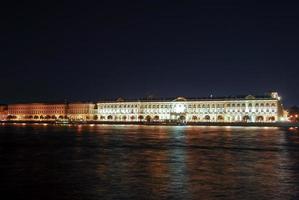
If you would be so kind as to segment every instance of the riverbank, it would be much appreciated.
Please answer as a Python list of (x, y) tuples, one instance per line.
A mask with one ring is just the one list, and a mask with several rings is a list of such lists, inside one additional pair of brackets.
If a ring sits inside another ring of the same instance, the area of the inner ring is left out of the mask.
[(185, 126), (183, 125), (192, 126), (230, 126), (251, 127), (286, 127), (284, 128), (293, 127), (299, 127), (299, 123), (279, 122), (270, 123), (254, 122), (232, 122), (234, 123), (226, 122), (189, 122), (185, 123), (167, 122), (122, 122), (100, 121), (49, 121), (35, 121), (31, 120), (33, 121), (2, 121), (2, 124), (100, 124), (121, 125), (152, 125), (173, 126)]

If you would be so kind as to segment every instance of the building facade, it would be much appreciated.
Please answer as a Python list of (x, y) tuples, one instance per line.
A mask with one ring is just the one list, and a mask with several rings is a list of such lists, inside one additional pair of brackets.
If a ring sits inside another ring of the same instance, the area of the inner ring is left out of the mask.
[(104, 102), (97, 102), (97, 108), (98, 119), (102, 121), (148, 121), (167, 122), (171, 121), (194, 122), (275, 122), (283, 120), (283, 110), (280, 98), (276, 92), (270, 94), (265, 96), (257, 97), (250, 95), (244, 97), (234, 98), (218, 98), (196, 99), (188, 99), (183, 97), (179, 97), (172, 100), (149, 100), (129, 101), (125, 101), (121, 98), (116, 101)]
[(9, 104), (7, 107), (7, 119), (10, 120), (50, 120), (65, 119), (66, 117), (66, 105), (63, 103), (26, 103), (22, 104)]
[(76, 103), (69, 103), (67, 106), (67, 118), (72, 121), (82, 121), (97, 120), (97, 115), (95, 115), (95, 112), (96, 104), (92, 103), (84, 103), (78, 102)]
[(11, 104), (7, 105), (6, 119), (11, 120), (30, 121), (28, 120), (39, 121), (64, 120), (83, 121), (90, 120), (94, 119), (94, 111), (95, 103), (86, 103), (76, 102), (74, 103), (37, 103), (15, 104)]
[(58, 103), (54, 104), (44, 103), (16, 104), (7, 105), (6, 110), (2, 116), (6, 116), (6, 120), (36, 120), (40, 121), (55, 120), (86, 121), (115, 122), (205, 122), (275, 122), (284, 120), (284, 112), (280, 98), (276, 92), (263, 96), (254, 96), (250, 95), (242, 97), (216, 98), (190, 98), (178, 97), (174, 99), (154, 100), (125, 100), (120, 98), (115, 101), (100, 101), (96, 103), (84, 103), (80, 102), (74, 103)]

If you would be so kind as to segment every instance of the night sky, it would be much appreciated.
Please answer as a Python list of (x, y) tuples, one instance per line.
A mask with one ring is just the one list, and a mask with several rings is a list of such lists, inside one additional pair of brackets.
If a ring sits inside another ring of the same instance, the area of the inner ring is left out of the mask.
[(222, 0), (190, 1), (176, 1), (141, 0), (137, 1), (98, 1), (46, 1), (2, 4), (0, 78), (0, 103), (54, 101), (60, 101), (66, 99), (70, 101), (85, 100), (95, 101), (104, 98), (115, 98), (121, 96), (125, 98), (137, 98), (152, 95), (159, 97), (187, 96), (192, 97), (222, 96), (250, 94), (261, 94), (274, 90), (280, 93), (286, 105), (299, 104), (299, 59), (299, 4), (294, 1), (226, 1)]

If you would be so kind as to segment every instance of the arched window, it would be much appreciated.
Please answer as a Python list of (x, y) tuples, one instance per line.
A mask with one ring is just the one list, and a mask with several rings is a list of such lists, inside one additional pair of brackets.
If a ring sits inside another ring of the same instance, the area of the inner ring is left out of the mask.
[(96, 115), (94, 115), (93, 118), (93, 120), (98, 120), (98, 116)]
[(203, 118), (206, 120), (210, 120), (210, 116), (208, 115), (207, 115)]
[(155, 117), (154, 115), (154, 120), (157, 121), (159, 120), (159, 116), (157, 114)]
[(257, 116), (256, 119), (257, 122), (261, 122), (264, 121), (264, 117), (262, 116)]
[(242, 120), (245, 122), (248, 122), (250, 119), (251, 118), (247, 115), (245, 115)]
[(146, 117), (146, 121), (149, 122), (151, 121), (151, 118), (148, 114)]
[(224, 119), (225, 118), (221, 115), (220, 115), (218, 116), (217, 117), (217, 121), (223, 121)]
[(143, 115), (139, 115), (138, 118), (139, 120), (143, 120), (144, 118), (144, 116)]

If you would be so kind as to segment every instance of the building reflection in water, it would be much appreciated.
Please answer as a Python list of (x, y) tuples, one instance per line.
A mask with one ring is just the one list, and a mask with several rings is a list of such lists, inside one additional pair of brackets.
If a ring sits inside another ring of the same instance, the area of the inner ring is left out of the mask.
[[(286, 153), (284, 136), (284, 132), (276, 129), (269, 129), (265, 130), (257, 129), (247, 129), (246, 136), (239, 136), (244, 133), (244, 129), (233, 128), (230, 133), (224, 132), (220, 134), (221, 129), (211, 130), (205, 131), (193, 129), (186, 131), (187, 137), (188, 145), (194, 147), (188, 150), (188, 163), (189, 179), (189, 186), (194, 198), (201, 197), (206, 199), (219, 197), (228, 199), (233, 198), (242, 198), (246, 197), (249, 199), (253, 196), (263, 199), (276, 198), (283, 199), (287, 196), (293, 196), (287, 191), (294, 190), (288, 182), (292, 179), (290, 171), (280, 167), (286, 163), (290, 164), (289, 157)], [(196, 140), (206, 141), (207, 142), (197, 142)], [(204, 143), (208, 146), (200, 146)], [(217, 137), (213, 134), (216, 132)]]
[[(288, 192), (294, 190), (292, 181), (298, 181), (298, 175), (295, 180), (291, 172), (288, 168), (290, 163), (288, 146), (284, 131), (276, 129), (265, 129), (251, 128), (247, 129), (237, 128), (222, 128), (208, 127), (204, 128), (188, 127), (131, 127), (125, 134), (121, 131), (113, 137), (121, 137), (123, 141), (113, 144), (119, 147), (107, 152), (109, 156), (105, 157), (101, 156), (99, 159), (107, 159), (105, 164), (100, 165), (103, 171), (99, 171), (99, 176), (106, 175), (106, 180), (116, 190), (126, 193), (126, 197), (136, 199), (148, 193), (154, 199), (163, 197), (176, 199), (219, 198), (237, 198), (250, 199), (254, 197), (261, 199), (291, 197), (295, 195)], [(115, 194), (117, 198), (122, 194)]]
[[(4, 148), (0, 153), (3, 161), (2, 170), (8, 172), (10, 182), (1, 183), (2, 188), (20, 188), (16, 191), (9, 190), (11, 194), (25, 194), (32, 199), (58, 199), (62, 196), (72, 197), (77, 196), (83, 199), (243, 199), (297, 199), (298, 195), (299, 171), (299, 134), (280, 129), (270, 128), (207, 127), (193, 127), (133, 126), (88, 125), (76, 126), (24, 126), (16, 126), (0, 127), (0, 138)], [(7, 148), (14, 144), (18, 146), (12, 148)], [(49, 188), (53, 188), (53, 192), (49, 193)]]

